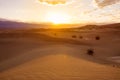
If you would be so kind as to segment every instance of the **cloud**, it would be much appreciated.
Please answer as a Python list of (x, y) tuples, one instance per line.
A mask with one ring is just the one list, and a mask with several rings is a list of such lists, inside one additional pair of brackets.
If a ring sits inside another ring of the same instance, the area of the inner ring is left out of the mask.
[(120, 0), (94, 0), (98, 7), (102, 7), (101, 8), (111, 5), (118, 3)]
[(67, 0), (39, 0), (40, 2), (49, 4), (54, 5), (61, 4), (65, 4), (69, 1)]

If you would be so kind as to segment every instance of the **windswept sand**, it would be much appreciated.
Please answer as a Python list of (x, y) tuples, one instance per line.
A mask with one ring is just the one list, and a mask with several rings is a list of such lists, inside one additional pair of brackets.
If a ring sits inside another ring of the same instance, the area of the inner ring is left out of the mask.
[[(90, 40), (83, 40), (85, 39), (79, 40), (81, 41), (68, 38), (62, 39), (61, 37), (57, 36), (57, 38), (47, 37), (47, 36), (36, 38), (32, 36), (33, 37), (25, 37), (21, 36), (16, 38), (16, 36), (14, 37), (5, 36), (1, 38), (0, 39), (0, 51), (1, 51), (0, 55), (2, 55), (0, 58), (0, 80), (120, 80), (120, 63), (113, 60), (114, 58), (116, 61), (116, 56), (118, 61), (119, 60), (120, 52), (119, 48), (120, 46), (120, 39), (117, 35), (116, 39), (113, 34), (114, 39), (111, 39), (111, 37), (101, 37), (103, 38), (102, 42), (94, 41), (88, 38)], [(92, 56), (86, 54), (89, 48), (94, 48), (95, 52), (96, 53)], [(86, 34), (86, 38), (87, 36), (91, 36)]]

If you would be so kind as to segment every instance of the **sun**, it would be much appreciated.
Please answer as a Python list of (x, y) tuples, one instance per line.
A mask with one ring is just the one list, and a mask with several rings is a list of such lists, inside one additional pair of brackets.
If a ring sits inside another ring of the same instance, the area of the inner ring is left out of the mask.
[(50, 22), (54, 23), (55, 24), (61, 24), (70, 23), (70, 16), (68, 14), (58, 13), (48, 13), (47, 16), (47, 21)]

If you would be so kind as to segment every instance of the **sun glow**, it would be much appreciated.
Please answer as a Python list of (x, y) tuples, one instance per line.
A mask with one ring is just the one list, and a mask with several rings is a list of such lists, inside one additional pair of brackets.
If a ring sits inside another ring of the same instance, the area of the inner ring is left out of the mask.
[(66, 14), (60, 13), (51, 13), (47, 14), (47, 17), (46, 18), (48, 22), (51, 22), (55, 24), (59, 24), (70, 23), (70, 16)]

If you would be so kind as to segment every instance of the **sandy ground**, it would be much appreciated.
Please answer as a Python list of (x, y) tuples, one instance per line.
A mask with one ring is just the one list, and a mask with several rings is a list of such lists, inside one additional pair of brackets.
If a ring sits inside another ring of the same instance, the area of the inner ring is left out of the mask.
[[(65, 33), (64, 32), (64, 36), (60, 36), (61, 35), (63, 35), (63, 32), (58, 32), (57, 31), (57, 37), (56, 35), (52, 35), (52, 37), (46, 37), (48, 36), (41, 37), (42, 35), (38, 38), (38, 36), (33, 38), (33, 36), (31, 37), (25, 37), (21, 36), (16, 38), (16, 35), (15, 37), (3, 36), (0, 38), (0, 56), (1, 54), (0, 58), (0, 80), (120, 80), (120, 61), (119, 63), (120, 57), (120, 49), (119, 51), (120, 44), (120, 40), (119, 35), (114, 35), (113, 33), (109, 34), (105, 33), (97, 33), (85, 34), (84, 32), (84, 38), (82, 40), (77, 38), (77, 40), (73, 39), (71, 39), (71, 35), (75, 34), (77, 34), (72, 32)], [(87, 50), (91, 48), (92, 48), (96, 51), (95, 52), (93, 56), (87, 54)], [(94, 40), (94, 36), (96, 36), (97, 35), (102, 35), (102, 39), (99, 41)], [(81, 32), (79, 35), (83, 35)], [(70, 38), (67, 38), (69, 34)], [(51, 35), (51, 32), (48, 34)], [(58, 37), (58, 33), (59, 33), (59, 36)]]

